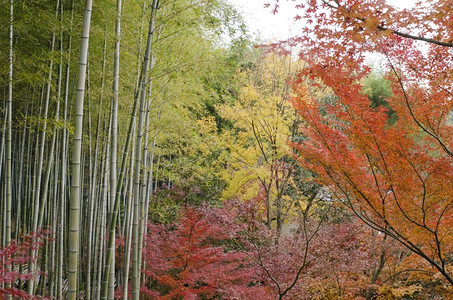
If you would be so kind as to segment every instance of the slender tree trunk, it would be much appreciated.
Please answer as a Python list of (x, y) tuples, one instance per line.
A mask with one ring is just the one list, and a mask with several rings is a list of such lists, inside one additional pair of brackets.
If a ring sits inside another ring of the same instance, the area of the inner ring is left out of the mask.
[(153, 0), (149, 26), (148, 36), (146, 49), (144, 57), (143, 72), (142, 82), (140, 92), (140, 110), (137, 131), (136, 147), (135, 152), (136, 152), (134, 176), (134, 202), (133, 219), (132, 242), (132, 300), (139, 300), (140, 286), (140, 268), (138, 255), (139, 255), (138, 247), (139, 239), (139, 214), (140, 192), (141, 159), (142, 145), (142, 140), (144, 132), (145, 101), (147, 90), (146, 90), (148, 82), (148, 71), (150, 59), (151, 47), (154, 30), (154, 15), (157, 10), (158, 0)]
[[(0, 151), (0, 178), (2, 178), (3, 164), (3, 159), (5, 150), (6, 136), (6, 131), (8, 119), (7, 112), (7, 104), (8, 100), (7, 98), (5, 102), (3, 108), (5, 112), (4, 116), (4, 120), (2, 128), (1, 144)], [(4, 202), (0, 202), (1, 205)], [(3, 238), (3, 236), (0, 237), (1, 238)]]
[[(60, 177), (61, 177), (59, 173), (60, 167), (59, 163), (61, 163), (60, 161), (56, 160), (54, 167), (53, 187), (52, 202), (53, 215), (52, 220), (52, 238), (54, 242), (51, 243), (51, 252), (50, 263), (51, 265), (49, 275), (49, 296), (52, 300), (56, 294), (55, 284), (56, 282), (57, 268), (57, 262), (56, 258), (57, 250), (57, 245), (58, 219), (59, 208), (58, 201), (58, 181)], [(56, 153), (59, 153), (60, 149), (60, 140), (57, 143), (57, 149)]]
[(156, 173), (155, 178), (154, 191), (157, 191), (158, 187), (158, 179), (157, 181), (159, 174), (159, 170), (160, 164), (161, 154), (159, 154), (156, 162)]
[[(8, 112), (6, 109), (6, 102), (5, 105), (5, 109), (4, 120), (2, 128), (1, 144), (0, 151), (0, 179), (1, 179), (1, 174), (3, 170), (3, 161), (5, 149), (7, 124), (8, 122)], [(0, 227), (2, 234), (0, 237), (1, 244), (0, 242), (0, 246), (5, 246), (3, 242), (6, 236), (6, 231), (4, 234), (3, 229), (7, 230), (6, 229), (6, 217), (7, 216), (3, 215), (3, 210), (0, 210), (0, 217), (3, 221)], [(0, 201), (0, 208), (5, 207), (6, 209), (6, 195), (5, 193), (5, 197)], [(4, 192), (6, 193), (6, 180), (5, 182), (5, 190), (1, 189), (0, 189), (2, 193)], [(1, 180), (0, 180), (0, 185), (2, 183)]]
[[(98, 204), (103, 202), (101, 200), (102, 195), (100, 189), (97, 189), (98, 183), (97, 175), (99, 165), (98, 160), (100, 143), (102, 147), (101, 138), (101, 113), (99, 112), (97, 123), (96, 146), (94, 156), (94, 163), (92, 177), (93, 183), (91, 187), (90, 214), (90, 218), (92, 218), (89, 223), (88, 242), (88, 249), (87, 260), (88, 264), (86, 276), (87, 286), (86, 295), (87, 299), (90, 299), (92, 294), (91, 289), (94, 289), (93, 293), (97, 294), (97, 286), (98, 264), (100, 263), (96, 255), (100, 249), (99, 244), (103, 244), (100, 233), (98, 213), (100, 208)], [(106, 60), (107, 38), (105, 33), (104, 38), (103, 53), (102, 70), (101, 83), (100, 102), (99, 107), (102, 107), (104, 93), (105, 77)], [(95, 258), (93, 267), (94, 277), (92, 281), (91, 277), (91, 269), (92, 251), (95, 255)], [(88, 291), (88, 285), (92, 286)], [(94, 247), (91, 245), (94, 240)], [(102, 185), (102, 181), (98, 184)], [(95, 232), (93, 232), (93, 228), (95, 228)], [(93, 240), (93, 237), (93, 236), (97, 237)]]
[[(46, 174), (44, 190), (44, 196), (41, 202), (41, 181), (42, 177), (41, 175), (43, 167), (45, 143), (46, 139), (47, 123), (48, 111), (50, 99), (53, 70), (53, 58), (51, 56), (49, 66), (49, 74), (47, 80), (46, 94), (44, 108), (43, 122), (39, 155), (38, 162), (38, 166), (36, 172), (36, 188), (33, 197), (33, 204), (34, 210), (32, 228), (32, 232), (35, 232), (41, 226), (38, 221), (42, 220), (42, 213), (44, 212), (45, 202), (45, 197), (47, 197), (48, 178), (50, 178), (50, 172), (51, 168), (48, 168), (49, 174)], [(32, 261), (29, 265), (29, 272), (34, 273), (36, 264), (33, 260), (36, 260), (37, 251), (34, 248), (31, 252)], [(51, 50), (51, 54), (53, 54), (55, 47), (56, 31), (56, 27), (54, 27), (52, 35)], [(29, 279), (27, 291), (30, 294), (34, 294), (34, 279)], [(56, 4), (55, 17), (57, 19), (60, 1), (57, 0)], [(52, 154), (52, 160), (53, 158), (53, 152)]]
[[(20, 160), (20, 164), (18, 172), (19, 177), (17, 181), (17, 197), (16, 224), (15, 239), (18, 240), (20, 234), (24, 233), (24, 227), (21, 221), (22, 209), (23, 206), (26, 207), (26, 203), (24, 195), (25, 195), (25, 188), (26, 184), (24, 184), (26, 175), (24, 171), (26, 165), (25, 162), (25, 152), (27, 137), (27, 118), (25, 118), (23, 127), (23, 131), (21, 147), (20, 154), (19, 153)], [(28, 100), (25, 111), (25, 115), (28, 116), (29, 102)]]
[[(139, 93), (140, 88), (138, 86), (134, 101), (130, 123), (129, 124), (128, 133), (125, 144), (122, 159), (119, 175), (117, 182), (116, 193), (114, 207), (114, 211), (109, 220), (109, 226), (108, 224), (109, 231), (115, 230), (119, 206), (121, 193), (127, 161), (128, 155), (128, 151), (131, 142), (133, 129), (135, 122)], [(114, 254), (114, 236), (110, 231), (109, 236), (106, 257), (106, 262), (104, 267), (102, 289), (101, 299), (107, 299), (107, 294), (110, 271), (111, 263), (111, 258)]]
[(123, 298), (124, 300), (128, 300), (128, 287), (130, 264), (131, 244), (132, 224), (132, 220), (133, 214), (132, 216), (133, 195), (132, 191), (133, 183), (133, 173), (134, 151), (134, 147), (132, 147), (131, 152), (131, 158), (130, 160), (131, 170), (129, 175), (127, 203), (127, 207), (125, 213), (126, 214), (125, 219), (125, 237), (124, 270)]
[[(96, 230), (95, 239), (97, 242), (95, 246), (95, 253), (94, 251), (96, 257), (95, 261), (94, 274), (94, 284), (93, 299), (100, 299), (100, 290), (102, 278), (102, 270), (104, 257), (104, 243), (105, 238), (104, 231), (105, 233), (104, 222), (105, 221), (104, 214), (104, 193), (106, 193), (104, 188), (104, 184), (108, 178), (108, 174), (107, 176), (101, 176), (100, 179), (98, 193), (99, 200), (97, 204), (96, 211)], [(106, 161), (108, 149), (107, 148), (109, 144), (105, 137), (109, 138), (108, 134), (104, 135), (101, 152), (102, 154), (102, 159), (100, 163), (100, 174), (105, 175), (107, 167), (107, 161)], [(107, 127), (106, 122), (102, 123), (103, 133)]]
[[(92, 298), (97, 299), (98, 289), (98, 271), (99, 265), (102, 260), (100, 259), (102, 255), (98, 252), (104, 239), (100, 235), (101, 230), (100, 213), (100, 207), (102, 203), (102, 192), (103, 176), (102, 176), (104, 168), (103, 166), (103, 162), (105, 143), (105, 138), (104, 140), (101, 135), (97, 138), (100, 142), (100, 146), (97, 155), (101, 156), (98, 163), (98, 167), (101, 175), (97, 181), (96, 198), (97, 200), (95, 204), (94, 211), (94, 217), (95, 217), (93, 226), (94, 226), (93, 238), (94, 240), (93, 253), (94, 257), (93, 264), (92, 292)], [(103, 132), (103, 125), (101, 122), (101, 116), (99, 116), (98, 121), (98, 132)]]
[[(90, 98), (90, 93), (88, 92), (89, 88), (87, 88), (88, 123), (89, 145), (89, 152), (88, 156), (89, 162), (89, 191), (88, 202), (86, 206), (88, 218), (87, 223), (87, 236), (86, 259), (85, 286), (85, 296), (87, 299), (91, 299), (91, 286), (92, 282), (91, 279), (92, 257), (93, 233), (94, 211), (94, 206), (96, 201), (95, 194), (96, 178), (97, 172), (96, 174), (97, 157), (98, 139), (96, 139), (96, 148), (94, 158), (94, 162), (93, 164), (92, 141), (91, 111)], [(99, 107), (102, 107), (102, 103), (101, 101)], [(97, 137), (99, 136), (99, 132), (96, 133)], [(90, 80), (88, 74), (88, 83)], [(89, 69), (88, 72), (89, 75)]]
[(9, 78), (8, 91), (7, 110), (6, 143), (6, 209), (6, 228), (5, 245), (8, 246), (10, 245), (11, 237), (11, 215), (12, 193), (12, 155), (11, 151), (12, 143), (12, 120), (13, 78), (13, 4), (13, 0), (11, 0), (10, 5), (10, 18), (9, 41)]
[[(109, 118), (108, 127), (108, 133), (107, 144), (105, 150), (104, 170), (103, 193), (102, 201), (101, 222), (102, 220), (101, 229), (101, 236), (108, 236), (109, 238), (108, 242), (102, 245), (106, 251), (101, 251), (102, 255), (103, 264), (99, 268), (99, 281), (98, 285), (99, 297), (96, 299), (106, 299), (107, 297), (109, 277), (110, 273), (109, 269), (111, 261), (112, 261), (110, 255), (114, 255), (113, 250), (113, 243), (114, 242), (110, 243), (110, 236), (106, 233), (108, 232), (107, 209), (108, 192), (110, 169), (109, 170), (110, 162), (110, 151), (111, 129), (111, 118)], [(104, 271), (101, 275), (101, 269), (104, 268)]]
[[(57, 129), (55, 124), (53, 131), (51, 143), (49, 153), (48, 162), (46, 168), (44, 184), (43, 186), (42, 201), (38, 218), (38, 223), (37, 228), (41, 228), (42, 226), (44, 214), (44, 209), (46, 205), (47, 198), (49, 191), (49, 185), (52, 167), (54, 162), (54, 156), (56, 143)], [(55, 121), (58, 122), (59, 120), (60, 103), (61, 87), (61, 77), (62, 73), (61, 66), (60, 62), (59, 70), (59, 74), (57, 94), (57, 98), (55, 116)]]
[(83, 122), (83, 106), (85, 90), (86, 68), (87, 64), (89, 36), (91, 19), (92, 0), (86, 0), (83, 26), (79, 64), (78, 80), (75, 113), (74, 138), (73, 143), (72, 169), (70, 201), (69, 230), (68, 246), (69, 250), (68, 278), (69, 282), (68, 289), (68, 300), (76, 300), (77, 294), (78, 287), (77, 283), (78, 275), (78, 268), (80, 241), (80, 210), (81, 196), (80, 189), (81, 149)]
[[(143, 157), (144, 163), (143, 165), (144, 173), (141, 190), (140, 217), (139, 229), (138, 254), (138, 264), (141, 269), (142, 263), (143, 236), (145, 230), (146, 224), (146, 217), (148, 213), (147, 207), (149, 203), (148, 186), (148, 174), (147, 170), (148, 162), (148, 147), (149, 125), (151, 101), (150, 99), (147, 104), (146, 114), (145, 119), (145, 131), (144, 142)], [(149, 84), (149, 96), (151, 95), (152, 87), (152, 80)], [(151, 71), (153, 67), (151, 64)]]
[[(146, 191), (147, 197), (153, 197), (153, 182), (154, 154), (155, 145), (156, 139), (154, 135), (151, 148), (149, 176)], [(149, 198), (147, 202), (146, 202), (144, 218), (144, 223), (145, 225), (143, 234), (147, 234), (147, 227), (146, 225), (148, 221), (148, 216), (150, 200)], [(140, 257), (141, 262), (140, 264), (143, 269), (146, 269), (146, 261), (142, 261), (142, 257)], [(146, 247), (146, 243), (144, 241), (139, 245), (143, 248)], [(145, 283), (146, 281), (146, 275), (144, 275), (142, 279)]]
[[(23, 232), (29, 232), (29, 221), (28, 223), (29, 215), (30, 210), (31, 211), (30, 206), (31, 192), (33, 188), (33, 182), (32, 167), (33, 165), (31, 161), (32, 153), (32, 130), (28, 131), (27, 139), (28, 141), (26, 159), (27, 157), (26, 166), (25, 176), (26, 181), (24, 193), (24, 206), (25, 208), (23, 214), (23, 221), (22, 228)], [(33, 112), (33, 106), (31, 110)], [(32, 90), (35, 91), (35, 89)]]
[[(12, 120), (13, 76), (13, 12), (14, 4), (12, 0), (10, 2), (10, 15), (9, 38), (9, 68), (8, 91), (6, 118), (6, 166), (6, 182), (5, 213), (3, 216), (5, 220), (4, 229), (5, 227), (5, 235), (3, 235), (3, 242), (4, 246), (9, 246), (11, 241), (11, 216), (12, 194), (12, 155), (11, 151), (12, 145)], [(7, 266), (6, 271), (10, 271), (10, 266)], [(2, 156), (0, 156), (0, 160), (4, 160)], [(12, 297), (8, 297), (9, 300)]]
[[(113, 94), (112, 107), (111, 111), (112, 117), (111, 149), (110, 162), (110, 204), (111, 202), (110, 214), (113, 216), (115, 207), (114, 206), (116, 193), (117, 179), (117, 148), (118, 126), (118, 101), (119, 79), (120, 48), (121, 34), (121, 11), (122, 5), (121, 0), (117, 0), (117, 12), (115, 28), (115, 41), (114, 64)], [(113, 300), (114, 286), (115, 264), (115, 256), (113, 255), (110, 262), (109, 287), (108, 298)], [(113, 244), (115, 244), (115, 228), (111, 228), (114, 230), (110, 230), (110, 234), (112, 234)], [(115, 249), (115, 245), (113, 245), (112, 249)]]
[[(61, 30), (60, 35), (60, 60), (58, 70), (57, 100), (56, 117), (56, 121), (60, 120), (59, 119), (59, 115), (61, 96), (62, 87), (63, 71), (63, 67), (64, 39), (63, 30)], [(59, 176), (58, 171), (58, 164), (56, 161), (54, 171), (53, 207), (53, 211), (54, 217), (52, 222), (53, 226), (52, 230), (53, 238), (56, 241), (57, 223), (58, 215), (57, 194), (58, 180)], [(50, 261), (51, 263), (51, 272), (49, 272), (49, 295), (52, 299), (54, 295), (54, 287), (56, 280), (56, 268), (57, 264), (55, 262), (56, 243), (54, 242), (50, 244), (52, 248)], [(54, 148), (59, 131), (55, 125), (52, 140), (52, 148)], [(61, 24), (63, 24), (63, 3), (61, 3), (60, 8), (60, 12)], [(55, 154), (51, 153), (49, 159), (52, 160), (54, 155)]]
[[(64, 243), (65, 231), (65, 219), (66, 179), (67, 149), (67, 129), (66, 129), (68, 113), (69, 90), (70, 68), (72, 39), (70, 34), (68, 37), (68, 56), (66, 64), (65, 77), (64, 109), (63, 114), (63, 125), (61, 147), (61, 168), (60, 173), (61, 177), (60, 181), (59, 212), (58, 214), (59, 218), (59, 236), (57, 240), (58, 242), (58, 261), (56, 285), (56, 293), (57, 299), (62, 299), (63, 295), (62, 291), (64, 255), (65, 251)], [(71, 2), (71, 10), (70, 31), (72, 32), (73, 17), (74, 11), (74, 1)]]

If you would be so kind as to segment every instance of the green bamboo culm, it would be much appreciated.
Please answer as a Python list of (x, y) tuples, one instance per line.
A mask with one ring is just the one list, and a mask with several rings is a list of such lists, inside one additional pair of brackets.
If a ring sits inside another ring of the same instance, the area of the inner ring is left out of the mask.
[(6, 117), (7, 118), (6, 125), (6, 171), (6, 227), (5, 241), (4, 242), (5, 246), (9, 246), (11, 241), (11, 216), (12, 194), (12, 134), (12, 104), (13, 82), (13, 10), (14, 4), (13, 0), (10, 0), (10, 16), (9, 39), (9, 68), (8, 93)]
[(72, 158), (71, 165), (72, 169), (71, 186), (69, 206), (70, 205), (68, 246), (69, 250), (69, 262), (67, 271), (68, 281), (68, 290), (67, 299), (72, 300), (77, 299), (77, 293), (78, 287), (77, 283), (78, 275), (78, 266), (80, 242), (80, 205), (81, 201), (80, 184), (82, 134), (83, 120), (83, 107), (85, 92), (85, 87), (87, 64), (89, 37), (92, 8), (92, 0), (86, 0), (81, 41), (81, 47), (79, 59), (79, 64), (78, 79), (75, 110), (74, 137), (73, 142)]

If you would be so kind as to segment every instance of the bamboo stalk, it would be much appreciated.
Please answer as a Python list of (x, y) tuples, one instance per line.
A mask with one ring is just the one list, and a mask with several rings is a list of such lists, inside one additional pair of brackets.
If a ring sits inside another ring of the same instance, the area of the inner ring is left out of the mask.
[(69, 282), (67, 299), (71, 300), (75, 300), (77, 297), (78, 284), (77, 286), (78, 274), (79, 248), (80, 246), (80, 213), (81, 193), (80, 188), (81, 154), (81, 150), (83, 119), (83, 107), (85, 92), (86, 66), (87, 66), (88, 48), (92, 6), (92, 0), (86, 0), (80, 53), (77, 92), (75, 112), (75, 120), (73, 146), (71, 187), (70, 200), (69, 232), (68, 243), (69, 252), (68, 277)]

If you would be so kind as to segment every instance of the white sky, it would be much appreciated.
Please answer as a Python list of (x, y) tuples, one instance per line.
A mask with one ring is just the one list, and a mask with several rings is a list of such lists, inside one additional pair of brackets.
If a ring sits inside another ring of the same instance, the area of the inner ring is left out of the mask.
[[(294, 7), (295, 1), (280, 0), (280, 6), (279, 13), (275, 15), (272, 14), (270, 8), (264, 8), (264, 3), (268, 2), (272, 4), (274, 0), (227, 0), (232, 4), (236, 6), (243, 14), (244, 18), (252, 33), (257, 33), (265, 41), (280, 40), (284, 40), (296, 34), (298, 26), (293, 20), (296, 13)], [(411, 8), (414, 4), (415, 0), (386, 0), (389, 4), (394, 5), (400, 8)]]

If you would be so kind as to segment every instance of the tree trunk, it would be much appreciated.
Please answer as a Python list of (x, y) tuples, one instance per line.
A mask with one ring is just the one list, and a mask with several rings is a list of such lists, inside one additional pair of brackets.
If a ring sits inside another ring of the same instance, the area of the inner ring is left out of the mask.
[(137, 134), (135, 154), (134, 185), (134, 206), (133, 215), (132, 250), (132, 300), (139, 300), (140, 284), (140, 280), (139, 249), (138, 245), (139, 239), (139, 214), (140, 192), (141, 160), (142, 144), (142, 140), (144, 132), (145, 102), (148, 80), (148, 71), (150, 59), (151, 47), (154, 30), (154, 17), (158, 4), (158, 0), (153, 0), (149, 26), (148, 36), (146, 49), (144, 57), (143, 72), (140, 94), (140, 108), (139, 119), (137, 129)]
[(127, 203), (127, 207), (125, 211), (125, 238), (124, 269), (124, 274), (123, 295), (123, 299), (126, 300), (128, 299), (128, 285), (130, 265), (131, 244), (132, 224), (132, 217), (133, 217), (132, 213), (133, 195), (132, 191), (133, 181), (133, 173), (134, 151), (134, 146), (131, 150), (131, 157), (130, 161), (131, 169), (129, 177)]
[[(36, 187), (33, 196), (33, 206), (34, 210), (31, 231), (35, 233), (40, 225), (38, 220), (42, 219), (41, 213), (43, 213), (45, 205), (44, 198), (41, 201), (41, 182), (42, 176), (41, 176), (43, 165), (47, 126), (48, 109), (50, 100), (53, 69), (53, 57), (51, 56), (49, 64), (49, 74), (47, 79), (46, 94), (44, 108), (43, 123), (37, 170), (36, 171)], [(32, 261), (29, 265), (29, 272), (34, 273), (36, 264), (35, 262), (37, 253), (34, 248), (31, 252)], [(34, 288), (34, 280), (33, 278), (28, 281), (27, 293), (34, 294), (33, 290)], [(53, 54), (55, 47), (56, 31), (56, 27), (54, 27), (52, 35), (51, 52)], [(57, 19), (60, 1), (57, 0), (56, 4), (55, 17)], [(44, 188), (44, 196), (47, 197), (47, 189), (48, 181)], [(50, 178), (50, 172), (51, 168), (48, 168), (49, 173), (46, 179)], [(50, 161), (49, 165), (53, 164)]]
[(81, 149), (83, 122), (83, 106), (85, 90), (86, 68), (87, 64), (89, 36), (91, 19), (92, 0), (86, 0), (80, 53), (77, 92), (75, 112), (74, 137), (73, 142), (72, 167), (71, 188), (70, 198), (69, 231), (68, 243), (69, 253), (68, 276), (68, 292), (67, 299), (74, 300), (77, 298), (77, 291), (78, 267), (80, 240), (80, 210), (81, 196), (80, 189)]

